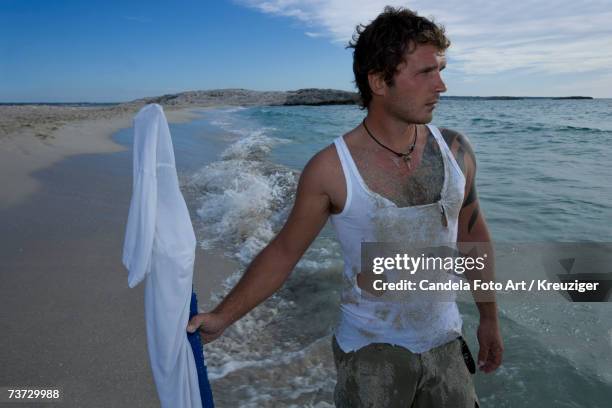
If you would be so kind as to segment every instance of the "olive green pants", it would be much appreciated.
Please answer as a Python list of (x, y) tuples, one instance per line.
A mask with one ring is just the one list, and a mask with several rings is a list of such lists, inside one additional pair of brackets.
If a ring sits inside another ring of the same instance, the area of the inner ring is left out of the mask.
[(415, 354), (403, 347), (382, 343), (374, 343), (353, 352), (346, 353), (342, 351), (333, 336), (333, 351), (337, 374), (337, 382), (334, 394), (336, 408), (423, 408), (436, 407), (470, 408), (479, 407), (471, 375), (464, 360), (459, 339), (450, 342), (421, 354)]

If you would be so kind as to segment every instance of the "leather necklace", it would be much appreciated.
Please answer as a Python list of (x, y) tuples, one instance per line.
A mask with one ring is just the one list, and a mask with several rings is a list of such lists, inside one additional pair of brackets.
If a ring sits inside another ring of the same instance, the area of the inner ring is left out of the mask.
[(368, 128), (366, 124), (365, 117), (362, 123), (365, 129), (368, 134), (378, 145), (391, 152), (396, 156), (402, 159), (410, 170), (411, 168), (411, 155), (416, 145), (417, 137), (417, 126), (415, 123), (414, 139), (407, 152), (405, 153), (398, 152), (386, 146), (376, 139)]

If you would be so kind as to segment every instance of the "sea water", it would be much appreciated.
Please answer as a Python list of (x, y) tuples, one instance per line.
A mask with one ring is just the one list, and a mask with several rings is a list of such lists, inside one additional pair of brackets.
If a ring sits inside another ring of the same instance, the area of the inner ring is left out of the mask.
[[(454, 129), (469, 137), (478, 159), (477, 185), (481, 206), (495, 242), (612, 242), (612, 166), (612, 100), (563, 100), (541, 99), (505, 100), (443, 99), (435, 113), (433, 124)], [(291, 209), (300, 172), (311, 156), (360, 123), (366, 113), (355, 106), (207, 108), (196, 121), (171, 126), (182, 187), (196, 213), (196, 232), (201, 246), (221, 251), (241, 265), (227, 279), (224, 286), (215, 296), (219, 301), (240, 277), (247, 265), (281, 228)], [(215, 397), (219, 407), (332, 407), (335, 372), (331, 350), (331, 337), (337, 317), (343, 264), (339, 245), (328, 223), (280, 291), (226, 331), (223, 337), (204, 347)], [(482, 406), (607, 407), (612, 399), (612, 322), (610, 303), (527, 304), (516, 302), (500, 305), (501, 327), (506, 349), (503, 364), (494, 374), (474, 376)], [(473, 303), (460, 303), (465, 335), (475, 355), (478, 350), (475, 334), (479, 315)]]

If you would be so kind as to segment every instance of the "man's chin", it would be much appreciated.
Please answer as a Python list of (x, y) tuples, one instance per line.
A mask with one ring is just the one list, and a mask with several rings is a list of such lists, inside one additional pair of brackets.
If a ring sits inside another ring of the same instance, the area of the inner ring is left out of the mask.
[(432, 112), (420, 118), (415, 123), (424, 125), (429, 123), (432, 121), (433, 117), (433, 112)]
[(424, 125), (429, 123), (432, 121), (433, 117), (433, 113), (432, 111), (421, 114), (420, 116), (413, 115), (407, 116), (409, 115), (402, 115), (394, 116), (398, 119), (405, 122), (405, 123), (414, 124)]

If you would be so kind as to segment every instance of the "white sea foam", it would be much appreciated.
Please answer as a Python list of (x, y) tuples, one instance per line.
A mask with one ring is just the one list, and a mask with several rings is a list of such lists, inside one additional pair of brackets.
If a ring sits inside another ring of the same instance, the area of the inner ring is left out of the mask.
[(293, 171), (287, 170), (274, 171), (261, 162), (231, 159), (213, 163), (203, 169), (192, 181), (205, 190), (198, 213), (208, 226), (205, 243), (224, 242), (226, 248), (233, 249), (234, 253), (243, 263), (247, 263), (274, 235), (274, 214), (285, 209), (290, 203), (292, 194), (295, 189), (296, 177)]
[(306, 356), (316, 347), (320, 346), (321, 342), (325, 343), (325, 347), (327, 347), (331, 340), (328, 338), (321, 338), (316, 340), (302, 349), (292, 352), (286, 353), (278, 358), (267, 358), (238, 361), (231, 359), (222, 365), (208, 369), (209, 379), (214, 380), (220, 379), (233, 372), (250, 367), (268, 367), (288, 364), (300, 358), (304, 358)]
[[(213, 116), (210, 120), (211, 124), (220, 128), (230, 133), (238, 136), (242, 138), (248, 138), (258, 134), (262, 134), (274, 132), (277, 128), (269, 126), (260, 126), (246, 119), (240, 117), (235, 114), (248, 108), (240, 107), (235, 108), (219, 109), (212, 111)], [(280, 141), (278, 138), (276, 141)]]
[[(331, 362), (330, 343), (331, 339), (328, 335), (314, 341), (301, 349), (279, 355), (270, 348), (263, 351), (261, 355), (252, 355), (252, 359), (239, 361), (232, 360), (216, 368), (209, 368), (209, 377), (218, 386), (223, 386), (223, 382), (232, 384), (232, 401), (240, 400), (240, 407), (261, 407), (278, 406), (279, 401), (284, 401), (283, 406), (297, 406), (301, 407), (318, 406), (312, 401), (322, 399), (330, 401), (333, 390), (333, 382), (329, 380), (335, 375)], [(209, 355), (219, 351), (215, 349), (210, 351)], [(279, 375), (283, 380), (279, 382)]]
[(257, 130), (259, 131), (249, 132), (248, 136), (241, 139), (229, 146), (221, 155), (222, 159), (227, 160), (262, 160), (269, 154), (274, 145), (285, 142), (285, 140), (266, 136), (265, 130)]

